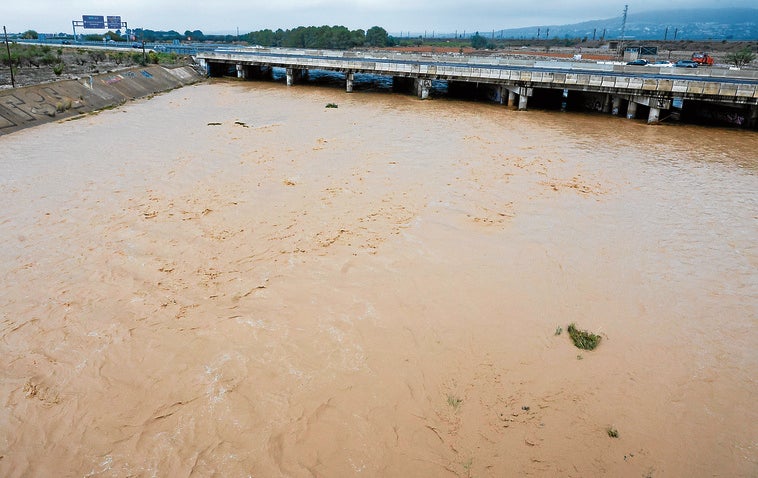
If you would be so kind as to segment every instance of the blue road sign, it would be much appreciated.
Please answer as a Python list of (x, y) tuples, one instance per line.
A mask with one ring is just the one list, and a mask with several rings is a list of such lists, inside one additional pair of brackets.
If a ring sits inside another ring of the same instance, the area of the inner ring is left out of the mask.
[(105, 28), (104, 16), (90, 15), (82, 15), (83, 25), (84, 29), (101, 29)]
[(121, 18), (120, 16), (107, 16), (107, 25), (108, 29), (120, 29), (122, 25)]

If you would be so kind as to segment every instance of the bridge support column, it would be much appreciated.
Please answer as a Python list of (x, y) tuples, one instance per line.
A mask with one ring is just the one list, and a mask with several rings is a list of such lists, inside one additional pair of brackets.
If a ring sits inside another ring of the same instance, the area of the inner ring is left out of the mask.
[(656, 107), (651, 106), (650, 108), (648, 117), (647, 122), (649, 124), (655, 124), (659, 123), (660, 119), (660, 109)]
[(518, 96), (519, 101), (518, 106), (518, 110), (526, 110), (527, 108), (528, 96), (525, 94), (519, 94), (519, 98)]
[(346, 73), (346, 92), (353, 92), (354, 80), (354, 74), (351, 70)]
[(617, 96), (612, 97), (612, 105), (611, 114), (617, 116), (620, 114), (621, 98)]
[(294, 83), (294, 69), (292, 68), (287, 68), (286, 71), (286, 85), (291, 87)]
[(516, 95), (516, 93), (512, 90), (508, 90), (508, 93), (507, 106), (512, 107), (515, 105)]
[(505, 86), (499, 84), (498, 89), (498, 101), (501, 105), (506, 103), (507, 99), (508, 91)]
[(610, 94), (606, 94), (603, 101), (602, 108), (602, 112), (605, 113), (610, 113), (611, 109), (611, 96)]
[(636, 103), (632, 100), (630, 100), (628, 104), (626, 118), (629, 119), (634, 119), (636, 115), (637, 103)]
[(569, 90), (567, 89), (563, 89), (562, 96), (563, 98), (561, 104), (561, 112), (565, 112), (567, 108), (567, 101)]
[(758, 106), (750, 106), (748, 117), (746, 124), (747, 128), (754, 129), (758, 126)]
[(237, 64), (236, 66), (237, 76), (238, 78), (243, 79), (247, 79), (248, 75), (248, 70), (246, 66), (246, 65), (241, 64)]
[(428, 99), (430, 93), (431, 87), (431, 80), (427, 79), (416, 79), (416, 86), (417, 94), (420, 99)]

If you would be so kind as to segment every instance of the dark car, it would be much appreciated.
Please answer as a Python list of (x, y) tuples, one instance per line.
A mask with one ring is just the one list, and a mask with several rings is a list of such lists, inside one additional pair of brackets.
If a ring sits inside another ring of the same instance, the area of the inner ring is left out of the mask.
[(631, 61), (627, 62), (627, 65), (640, 66), (646, 66), (648, 63), (648, 61), (644, 59), (638, 59)]
[(674, 67), (681, 68), (696, 68), (698, 67), (698, 63), (694, 61), (690, 60), (680, 60), (674, 63)]

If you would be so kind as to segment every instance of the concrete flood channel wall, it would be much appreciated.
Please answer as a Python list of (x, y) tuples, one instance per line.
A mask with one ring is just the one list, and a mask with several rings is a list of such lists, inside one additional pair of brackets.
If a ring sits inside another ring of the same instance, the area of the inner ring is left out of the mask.
[(83, 77), (78, 79), (0, 90), (0, 135), (48, 122), (60, 120), (121, 104), (129, 100), (145, 97), (203, 80), (204, 76), (190, 66), (168, 67), (155, 65), (151, 66), (132, 68), (110, 73)]

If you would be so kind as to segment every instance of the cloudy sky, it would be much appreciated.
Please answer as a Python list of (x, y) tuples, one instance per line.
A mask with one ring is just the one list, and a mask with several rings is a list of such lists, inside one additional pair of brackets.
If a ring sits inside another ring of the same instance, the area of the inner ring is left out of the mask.
[(755, 7), (755, 0), (608, 0), (601, 2), (597, 0), (381, 0), (222, 0), (187, 1), (182, 0), (0, 0), (0, 24), (5, 25), (9, 32), (20, 32), (30, 29), (45, 33), (70, 32), (72, 20), (81, 20), (82, 15), (120, 15), (130, 28), (145, 28), (155, 30), (200, 30), (206, 33), (242, 33), (268, 28), (293, 28), (298, 26), (343, 25), (351, 29), (367, 29), (374, 25), (383, 26), (389, 33), (422, 32), (487, 31), (504, 28), (563, 24), (621, 16), (625, 4), (629, 4), (629, 13), (666, 9), (709, 7)]

